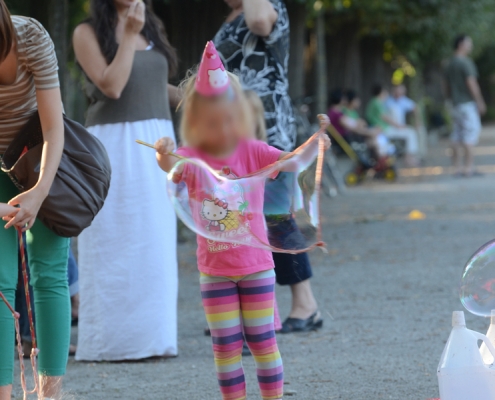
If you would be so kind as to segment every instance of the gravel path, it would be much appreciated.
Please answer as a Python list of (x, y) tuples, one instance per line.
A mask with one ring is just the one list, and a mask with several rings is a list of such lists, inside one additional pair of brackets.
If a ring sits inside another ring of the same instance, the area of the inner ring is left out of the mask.
[[(325, 320), (325, 327), (317, 333), (284, 336), (277, 335), (285, 366), (286, 388), (296, 393), (289, 397), (299, 400), (334, 399), (372, 400), (377, 399), (424, 400), (438, 396), (436, 369), (444, 344), (449, 334), (451, 313), (461, 308), (456, 289), (464, 263), (477, 248), (495, 236), (495, 175), (489, 173), (483, 177), (469, 180), (452, 178), (445, 170), (428, 168), (417, 171), (407, 171), (397, 184), (370, 182), (334, 199), (324, 199), (324, 229), (329, 255), (316, 251), (311, 254), (315, 272), (313, 287)], [(67, 394), (63, 399), (92, 400), (134, 399), (201, 400), (219, 399), (209, 339), (201, 335), (205, 324), (198, 287), (193, 245), (189, 243), (178, 248), (181, 260), (179, 313), (180, 325), (180, 356), (176, 359), (131, 363), (77, 363), (70, 360), (65, 387)], [(486, 132), (477, 160), (485, 172), (494, 172), (495, 141), (493, 129)], [(432, 150), (426, 165), (444, 167), (449, 164), (444, 143), (439, 143)], [(253, 360), (246, 357), (245, 364), (250, 399), (259, 399)], [(288, 313), (290, 302), (289, 290), (278, 287), (277, 296), (282, 316)], [(467, 314), (468, 327), (482, 331), (486, 331), (487, 321)], [(424, 220), (408, 220), (408, 214), (417, 208), (427, 216)]]

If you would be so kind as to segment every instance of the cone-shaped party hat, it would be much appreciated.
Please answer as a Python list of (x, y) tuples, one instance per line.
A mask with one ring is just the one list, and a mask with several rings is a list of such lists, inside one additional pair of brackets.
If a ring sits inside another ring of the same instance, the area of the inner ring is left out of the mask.
[(198, 72), (195, 85), (196, 91), (203, 96), (208, 97), (221, 95), (226, 92), (230, 85), (229, 77), (222, 62), (213, 42), (209, 41), (206, 46)]

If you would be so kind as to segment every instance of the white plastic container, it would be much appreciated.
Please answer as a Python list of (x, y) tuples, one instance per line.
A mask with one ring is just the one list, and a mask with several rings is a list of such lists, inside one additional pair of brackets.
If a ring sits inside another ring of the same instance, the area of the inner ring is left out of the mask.
[(437, 371), (441, 400), (495, 400), (495, 370), (485, 364), (481, 355), (478, 345), (478, 341), (483, 341), (486, 347), (493, 357), (495, 357), (495, 349), (486, 336), (466, 328), (464, 314), (461, 310), (453, 313), (452, 324), (453, 328), (445, 347)]
[[(481, 344), (480, 350), (484, 363), (488, 365), (492, 365), (494, 363), (495, 359), (494, 357), (484, 343)], [(495, 310), (491, 310), (491, 322), (488, 330), (486, 335), (490, 342), (491, 344), (495, 346)]]

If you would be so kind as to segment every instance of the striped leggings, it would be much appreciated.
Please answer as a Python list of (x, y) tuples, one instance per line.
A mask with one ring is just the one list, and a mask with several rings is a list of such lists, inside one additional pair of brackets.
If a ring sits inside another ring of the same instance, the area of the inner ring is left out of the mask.
[(257, 368), (257, 376), (262, 398), (266, 400), (281, 399), (283, 395), (283, 368), (281, 356), (277, 346), (274, 328), (274, 293), (275, 275), (273, 269), (263, 272), (245, 276), (229, 277), (211, 276), (202, 273), (200, 279), (203, 304), (212, 338), (215, 364), (223, 400), (241, 400), (246, 399), (246, 386), (242, 363), (243, 331), (247, 343), (254, 357)]

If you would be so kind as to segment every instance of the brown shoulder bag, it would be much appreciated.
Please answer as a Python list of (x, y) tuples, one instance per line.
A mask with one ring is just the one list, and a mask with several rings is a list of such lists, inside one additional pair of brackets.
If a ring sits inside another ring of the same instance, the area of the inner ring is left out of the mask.
[[(65, 139), (63, 153), (59, 168), (48, 195), (40, 208), (38, 217), (50, 230), (63, 237), (73, 237), (77, 236), (90, 225), (97, 214), (102, 208), (110, 187), (111, 169), (109, 158), (103, 144), (80, 124), (69, 119), (64, 114)], [(38, 183), (43, 144), (43, 135), (39, 116), (37, 111), (16, 136), (4, 154), (1, 161), (1, 170), (7, 174), (21, 192), (29, 190)]]

